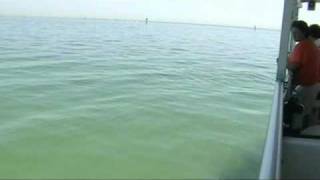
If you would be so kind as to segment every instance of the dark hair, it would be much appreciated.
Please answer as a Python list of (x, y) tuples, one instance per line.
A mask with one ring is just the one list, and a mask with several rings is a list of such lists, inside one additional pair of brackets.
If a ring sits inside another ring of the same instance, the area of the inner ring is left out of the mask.
[(313, 37), (314, 38), (319, 39), (320, 37), (320, 26), (316, 24), (312, 24), (314, 25), (310, 25), (309, 30), (309, 35)]
[(294, 21), (291, 26), (291, 28), (296, 28), (300, 30), (304, 35), (306, 38), (309, 36), (309, 29), (308, 24), (304, 21), (298, 20), (300, 21)]

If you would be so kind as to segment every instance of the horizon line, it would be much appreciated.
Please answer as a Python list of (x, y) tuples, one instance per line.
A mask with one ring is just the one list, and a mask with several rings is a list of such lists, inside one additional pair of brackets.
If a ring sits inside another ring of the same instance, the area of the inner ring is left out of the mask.
[[(159, 20), (151, 21), (149, 17), (145, 17), (148, 18), (148, 23), (156, 23), (175, 24), (184, 24), (188, 25), (207, 26), (225, 27), (234, 28), (252, 29), (261, 30), (279, 31), (282, 29), (275, 28), (271, 28), (255, 26), (251, 27), (250, 26), (232, 25), (225, 24), (205, 23), (189, 22), (169, 21), (163, 21)], [(77, 19), (85, 19), (100, 20), (104, 20), (123, 21), (132, 21), (145, 22), (145, 19), (135, 19), (117, 18), (97, 17), (85, 17), (65, 16), (49, 16), (29, 15), (12, 15), (0, 14), (0, 17), (14, 17), (29, 18), (27, 17), (34, 18), (58, 18)]]

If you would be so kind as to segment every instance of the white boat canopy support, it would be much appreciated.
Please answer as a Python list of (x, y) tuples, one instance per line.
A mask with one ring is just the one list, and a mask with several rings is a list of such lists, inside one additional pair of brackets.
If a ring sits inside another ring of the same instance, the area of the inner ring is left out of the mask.
[(280, 42), (280, 46), (278, 62), (277, 77), (277, 81), (284, 82), (286, 78), (286, 71), (288, 55), (292, 48), (291, 43), (292, 41), (290, 37), (290, 31), (291, 23), (298, 18), (298, 10), (300, 6), (300, 3), (296, 0), (285, 0), (282, 24), (281, 37)]

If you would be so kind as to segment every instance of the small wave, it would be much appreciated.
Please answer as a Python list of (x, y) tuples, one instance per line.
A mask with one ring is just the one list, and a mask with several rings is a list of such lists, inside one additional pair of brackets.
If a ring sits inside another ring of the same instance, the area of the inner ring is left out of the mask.
[(189, 51), (187, 49), (177, 48), (172, 48), (169, 50), (173, 51), (177, 51), (184, 52)]
[(104, 42), (122, 42), (119, 40), (104, 40)]
[(66, 42), (65, 44), (69, 46), (76, 46), (80, 47), (87, 46), (87, 43), (75, 42)]

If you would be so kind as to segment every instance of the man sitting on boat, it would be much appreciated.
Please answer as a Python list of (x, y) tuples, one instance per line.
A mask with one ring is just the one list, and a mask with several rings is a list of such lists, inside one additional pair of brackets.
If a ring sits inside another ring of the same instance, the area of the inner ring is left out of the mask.
[[(315, 101), (314, 99), (312, 114), (311, 118), (313, 119), (313, 125), (319, 124), (320, 110), (320, 72), (319, 74), (317, 89), (317, 93)], [(309, 26), (309, 39), (313, 41), (318, 48), (319, 52), (318, 52), (320, 55), (320, 26), (317, 24), (313, 24)], [(320, 71), (320, 67), (319, 70)]]
[[(295, 122), (299, 128), (304, 128), (313, 124), (315, 124), (315, 120), (312, 116), (312, 110), (317, 94), (318, 90), (317, 85), (319, 79), (320, 61), (320, 56), (319, 51), (314, 42), (309, 39), (310, 32), (307, 23), (303, 21), (294, 21), (291, 26), (291, 30), (293, 38), (297, 43), (289, 57), (288, 64), (288, 69), (293, 72), (293, 83), (295, 87), (297, 97), (304, 106), (304, 111), (300, 122)], [(305, 125), (303, 124), (308, 123)]]
[(313, 24), (309, 26), (309, 39), (313, 41), (318, 48), (320, 48), (320, 26), (317, 24)]

